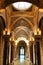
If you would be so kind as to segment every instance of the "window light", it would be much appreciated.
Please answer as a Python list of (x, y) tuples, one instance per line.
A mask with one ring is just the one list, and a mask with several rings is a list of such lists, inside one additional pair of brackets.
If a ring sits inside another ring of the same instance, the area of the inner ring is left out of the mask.
[(16, 2), (12, 4), (17, 10), (26, 10), (32, 6), (32, 4), (28, 2)]

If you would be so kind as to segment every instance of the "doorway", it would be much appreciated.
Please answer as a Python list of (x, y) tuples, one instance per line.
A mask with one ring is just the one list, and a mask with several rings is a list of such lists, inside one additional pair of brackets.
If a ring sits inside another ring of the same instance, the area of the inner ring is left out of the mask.
[(19, 56), (20, 62), (23, 62), (25, 58), (25, 50), (24, 46), (21, 46), (19, 50)]
[(27, 45), (25, 41), (19, 41), (19, 43), (17, 45), (17, 54), (15, 55), (17, 55), (19, 60), (21, 61), (19, 62), (23, 62), (25, 60), (26, 56), (27, 49)]

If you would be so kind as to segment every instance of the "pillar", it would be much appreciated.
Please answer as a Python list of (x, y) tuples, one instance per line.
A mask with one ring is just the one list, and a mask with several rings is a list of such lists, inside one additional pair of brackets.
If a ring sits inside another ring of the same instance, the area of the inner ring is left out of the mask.
[(11, 62), (11, 43), (9, 41), (9, 65)]
[(15, 56), (15, 45), (14, 41), (10, 41), (11, 45), (11, 64), (14, 60)]
[(29, 44), (30, 52), (30, 59), (33, 64), (33, 41), (31, 41), (29, 42), (30, 46)]
[(4, 56), (3, 61), (3, 65), (9, 65), (9, 41), (10, 35), (3, 35), (4, 45)]
[(40, 48), (41, 40), (41, 36), (40, 35), (36, 35), (34, 36), (35, 40), (35, 65), (40, 65), (41, 64), (40, 55)]
[(35, 65), (35, 42), (34, 40), (33, 47), (33, 65)]
[(30, 61), (30, 49), (28, 44), (27, 49), (27, 57)]
[(0, 40), (0, 65), (3, 65), (3, 54), (4, 48), (3, 39), (1, 35)]
[(42, 39), (40, 46), (41, 58), (41, 65), (43, 65), (43, 36)]

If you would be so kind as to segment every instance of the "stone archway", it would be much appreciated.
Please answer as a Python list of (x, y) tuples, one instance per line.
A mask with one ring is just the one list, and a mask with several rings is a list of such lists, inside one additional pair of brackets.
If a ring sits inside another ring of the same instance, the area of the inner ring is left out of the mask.
[(29, 45), (29, 41), (27, 39), (23, 37), (19, 37), (16, 41), (15, 43), (16, 45), (16, 51), (17, 49), (16, 54), (17, 59), (19, 55), (19, 51), (20, 47), (24, 47), (25, 51), (25, 57), (27, 58), (28, 57), (29, 59), (29, 52), (28, 54), (29, 51), (29, 47), (28, 49)]
[[(15, 47), (16, 45), (15, 50), (16, 48), (15, 54), (15, 58), (13, 60), (12, 65), (15, 64), (13, 65), (18, 65), (22, 63), (26, 63), (25, 64), (25, 65), (29, 65), (27, 64), (32, 65), (32, 63), (30, 59), (30, 54), (29, 47), (29, 43), (27, 39), (25, 38), (21, 38), (20, 40), (20, 38), (16, 40), (15, 43), (16, 44)], [(24, 50), (24, 55), (23, 53), (24, 59), (23, 57), (24, 60), (23, 61), (26, 61), (24, 62), (21, 61), (23, 60), (20, 60), (20, 54), (21, 56), (20, 51), (21, 48), (25, 49)], [(27, 46), (27, 44), (28, 44), (28, 45)]]
[(22, 41), (19, 41), (16, 48), (17, 52), (16, 54), (19, 58), (20, 50), (21, 49), (19, 48), (24, 47), (24, 51), (26, 52), (24, 52), (26, 56), (27, 48), (27, 46), (25, 41), (21, 40)]
[(33, 30), (33, 26), (34, 27), (30, 20), (26, 19), (28, 18), (22, 17), (17, 18), (14, 22), (13, 22), (11, 26), (11, 30), (19, 26), (26, 26), (32, 30)]

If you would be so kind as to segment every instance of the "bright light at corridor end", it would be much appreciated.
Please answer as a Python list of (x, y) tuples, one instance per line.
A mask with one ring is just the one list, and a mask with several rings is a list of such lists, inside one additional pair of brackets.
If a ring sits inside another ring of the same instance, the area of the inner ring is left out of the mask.
[(12, 4), (17, 10), (25, 10), (29, 9), (32, 5), (31, 3), (27, 2), (16, 2)]

